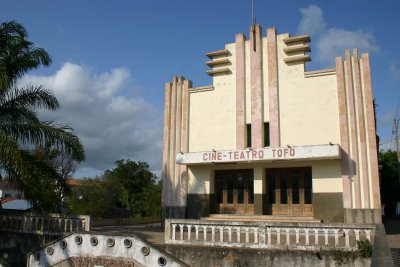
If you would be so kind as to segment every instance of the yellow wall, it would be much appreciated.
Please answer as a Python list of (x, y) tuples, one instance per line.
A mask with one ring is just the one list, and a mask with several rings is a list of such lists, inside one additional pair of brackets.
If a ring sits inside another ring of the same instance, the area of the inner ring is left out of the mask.
[(305, 78), (303, 62), (287, 63), (283, 62), (284, 53), (282, 49), (284, 45), (282, 39), (288, 36), (286, 35), (278, 35), (279, 101), (280, 122), (281, 146), (292, 145), (326, 144), (330, 142), (336, 143), (340, 143), (338, 100), (336, 76), (335, 74)]
[(232, 70), (232, 75), (214, 75), (213, 82), (214, 90), (210, 91), (195, 93), (190, 93), (189, 118), (189, 152), (202, 151), (209, 151), (213, 149), (220, 150), (234, 148), (236, 143), (236, 95), (235, 64), (235, 44), (229, 44), (225, 47), (230, 51), (231, 55), (228, 59), (233, 63), (228, 67)]

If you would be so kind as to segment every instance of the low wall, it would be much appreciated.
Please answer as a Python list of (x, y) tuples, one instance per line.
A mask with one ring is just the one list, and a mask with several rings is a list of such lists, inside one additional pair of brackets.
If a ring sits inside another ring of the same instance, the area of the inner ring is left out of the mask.
[[(193, 267), (206, 267), (213, 266), (217, 267), (230, 266), (239, 266), (243, 267), (264, 266), (307, 267), (309, 266), (324, 267), (337, 267), (336, 263), (333, 257), (333, 253), (328, 251), (316, 252), (307, 251), (271, 250), (245, 249), (224, 248), (191, 246), (169, 245), (165, 245), (164, 249), (171, 254)], [(371, 262), (370, 258), (363, 258), (359, 256), (354, 252), (348, 257), (342, 258), (343, 262), (341, 266), (369, 267)]]
[(104, 226), (123, 225), (143, 224), (156, 223), (160, 223), (162, 218), (158, 217), (145, 217), (143, 218), (92, 218), (91, 222), (91, 226), (94, 227)]

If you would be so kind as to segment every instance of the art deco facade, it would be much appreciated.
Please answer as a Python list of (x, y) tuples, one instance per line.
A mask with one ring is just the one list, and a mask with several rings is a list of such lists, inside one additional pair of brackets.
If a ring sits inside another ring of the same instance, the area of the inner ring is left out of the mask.
[(251, 25), (248, 40), (244, 34), (237, 34), (234, 43), (226, 44), (222, 50), (206, 53), (210, 60), (205, 63), (211, 68), (206, 72), (214, 78), (211, 86), (192, 88), (192, 82), (182, 77), (177, 77), (165, 85), (165, 102), (163, 164), (163, 215), (168, 218), (193, 218), (206, 217), (212, 214), (239, 214), (249, 216), (303, 216), (331, 222), (380, 222), (380, 199), (374, 114), (369, 58), (367, 54), (358, 55), (357, 50), (345, 51), (345, 58), (336, 57), (336, 68), (305, 72), (305, 63), (310, 60), (309, 37), (277, 34), (275, 28), (267, 28), (265, 37), (260, 25)]

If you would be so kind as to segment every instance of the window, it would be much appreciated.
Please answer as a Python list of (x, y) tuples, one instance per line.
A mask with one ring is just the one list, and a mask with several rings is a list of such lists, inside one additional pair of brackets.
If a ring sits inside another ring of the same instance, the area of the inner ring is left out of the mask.
[(247, 124), (247, 147), (251, 147), (252, 146), (251, 142), (252, 144), (251, 140), (252, 142), (251, 135), (251, 124)]
[(270, 137), (269, 126), (269, 122), (265, 122), (264, 125), (264, 145), (265, 147), (269, 147), (270, 145)]
[[(270, 135), (269, 126), (269, 122), (264, 122), (264, 145), (265, 147), (269, 147), (270, 145)], [(252, 137), (251, 124), (247, 124), (247, 147), (252, 147)]]

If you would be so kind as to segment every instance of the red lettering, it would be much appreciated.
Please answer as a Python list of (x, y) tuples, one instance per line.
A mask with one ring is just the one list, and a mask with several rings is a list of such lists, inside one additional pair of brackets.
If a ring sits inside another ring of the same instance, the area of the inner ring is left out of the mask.
[(293, 156), (291, 157), (295, 156), (295, 150), (296, 149), (292, 148), (290, 150), (290, 156)]
[(264, 151), (263, 150), (259, 150), (258, 153), (258, 158), (260, 159), (264, 158)]
[(243, 151), (240, 153), (240, 159), (245, 159), (245, 155)]
[(278, 152), (277, 155), (278, 153), (278, 157), (282, 157), (282, 150), (280, 149), (276, 152)]
[(222, 153), (220, 152), (218, 152), (217, 157), (218, 160), (222, 160)]
[(207, 154), (208, 153), (203, 153), (203, 160), (206, 161), (208, 160), (207, 157), (208, 159)]
[(257, 151), (252, 151), (252, 159), (257, 159)]

